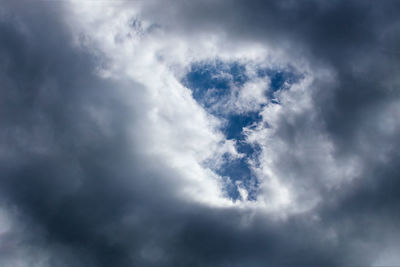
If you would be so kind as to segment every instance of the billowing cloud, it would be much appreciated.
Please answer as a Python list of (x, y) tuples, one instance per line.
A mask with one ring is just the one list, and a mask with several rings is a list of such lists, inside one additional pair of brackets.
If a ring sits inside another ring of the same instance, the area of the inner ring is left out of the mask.
[(398, 186), (400, 96), (398, 92), (399, 42), (399, 4), (395, 1), (376, 2), (368, 1), (246, 1), (184, 1), (112, 2), (35, 2), (5, 3), (0, 9), (0, 219), (0, 266), (292, 266), (397, 265), (396, 249), (399, 245)]

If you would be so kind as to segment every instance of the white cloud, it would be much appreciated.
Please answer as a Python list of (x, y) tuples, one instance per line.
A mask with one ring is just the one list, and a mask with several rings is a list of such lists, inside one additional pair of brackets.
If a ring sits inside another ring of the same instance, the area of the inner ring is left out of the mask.
[[(144, 156), (160, 158), (180, 175), (181, 185), (175, 190), (187, 198), (216, 206), (232, 205), (259, 206), (263, 211), (280, 212), (297, 212), (307, 210), (315, 206), (321, 198), (319, 188), (312, 185), (316, 183), (323, 188), (337, 187), (357, 176), (359, 166), (356, 159), (338, 162), (334, 156), (334, 149), (328, 137), (318, 128), (300, 130), (294, 144), (285, 143), (277, 131), (282, 121), (294, 125), (298, 116), (305, 116), (309, 123), (314, 123), (314, 113), (312, 101), (312, 84), (316, 76), (321, 77), (330, 75), (322, 71), (315, 73), (301, 60), (297, 59), (291, 62), (292, 66), (306, 74), (304, 79), (287, 90), (276, 93), (281, 105), (269, 104), (262, 111), (263, 120), (253, 129), (245, 129), (248, 142), (260, 145), (262, 150), (258, 167), (253, 163), (253, 170), (260, 182), (260, 194), (255, 202), (245, 201), (247, 192), (240, 184), (238, 189), (243, 201), (233, 202), (224, 196), (222, 178), (213, 172), (223, 161), (221, 156), (227, 153), (234, 157), (244, 156), (236, 152), (233, 141), (227, 141), (218, 129), (222, 122), (209, 114), (192, 98), (190, 90), (181, 84), (180, 80), (191, 63), (196, 61), (221, 59), (230, 62), (240, 62), (246, 65), (246, 73), (249, 79), (240, 89), (232, 86), (232, 92), (237, 92), (237, 96), (231, 97), (219, 108), (240, 113), (256, 110), (269, 101), (264, 92), (270, 81), (266, 78), (262, 79), (257, 76), (256, 68), (284, 68), (289, 61), (277, 51), (275, 56), (268, 47), (261, 47), (257, 43), (237, 46), (225, 43), (224, 36), (212, 35), (200, 36), (196, 39), (192, 36), (182, 36), (160, 25), (155, 25), (140, 16), (140, 6), (110, 5), (74, 2), (69, 14), (74, 17), (74, 23), (71, 28), (79, 44), (98, 51), (105, 63), (97, 72), (105, 78), (123, 81), (127, 85), (125, 89), (114, 88), (124, 94), (132, 106), (132, 112), (136, 118), (131, 130), (133, 142), (140, 144)], [(285, 169), (286, 154), (299, 162), (302, 169)], [(304, 169), (311, 165), (317, 168), (311, 173)], [(140, 89), (136, 87), (129, 88), (129, 82), (141, 85)]]

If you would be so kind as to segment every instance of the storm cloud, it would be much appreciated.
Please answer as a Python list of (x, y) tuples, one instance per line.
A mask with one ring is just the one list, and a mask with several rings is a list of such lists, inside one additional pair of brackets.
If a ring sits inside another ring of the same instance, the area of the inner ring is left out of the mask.
[(399, 265), (397, 250), (400, 244), (399, 183), (400, 106), (399, 81), (400, 51), (400, 5), (398, 1), (202, 1), (90, 1), (79, 3), (74, 1), (4, 2), (0, 12), (0, 266), (283, 266), (378, 266)]

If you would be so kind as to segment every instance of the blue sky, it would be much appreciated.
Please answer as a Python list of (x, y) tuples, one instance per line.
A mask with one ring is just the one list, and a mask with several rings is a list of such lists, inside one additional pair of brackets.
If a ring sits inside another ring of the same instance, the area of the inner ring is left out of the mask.
[[(244, 127), (256, 127), (258, 123), (263, 123), (261, 112), (266, 104), (259, 105), (251, 111), (243, 112), (237, 112), (237, 110), (232, 110), (226, 111), (224, 104), (235, 98), (241, 89), (247, 82), (251, 82), (251, 78), (247, 76), (246, 64), (237, 61), (227, 62), (217, 59), (216, 60), (201, 62), (195, 62), (191, 64), (182, 80), (182, 84), (189, 88), (192, 92), (193, 98), (211, 114), (215, 116), (223, 122), (222, 126), (219, 130), (224, 134), (227, 140), (234, 140), (236, 149), (240, 153), (244, 156), (240, 158), (232, 159), (228, 156), (224, 157), (225, 161), (216, 171), (220, 175), (230, 180), (232, 184), (228, 183), (227, 188), (228, 196), (235, 200), (241, 197), (234, 183), (240, 182), (249, 191), (248, 200), (256, 200), (258, 181), (250, 166), (249, 160), (257, 162), (260, 148), (257, 144), (251, 144), (246, 141), (246, 136), (243, 130)], [(269, 85), (262, 89), (267, 100), (271, 104), (280, 104), (274, 93), (283, 90), (289, 90), (291, 85), (301, 80), (301, 76), (292, 66), (285, 69), (279, 69), (256, 67), (256, 78), (266, 79)]]

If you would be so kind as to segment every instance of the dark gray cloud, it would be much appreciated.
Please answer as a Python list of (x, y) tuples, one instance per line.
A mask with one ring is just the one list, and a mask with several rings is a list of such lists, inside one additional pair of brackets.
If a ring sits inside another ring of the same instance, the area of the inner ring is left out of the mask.
[[(290, 121), (280, 118), (277, 137), (294, 148), (301, 149), (310, 131), (324, 134), (334, 143), (336, 159), (356, 157), (361, 161), (362, 171), (349, 185), (324, 191), (324, 200), (316, 209), (281, 220), (251, 211), (231, 208), (213, 208), (182, 201), (176, 191), (178, 173), (159, 158), (145, 155), (143, 145), (131, 138), (127, 125), (134, 123), (145, 113), (137, 100), (137, 108), (130, 106), (123, 93), (123, 88), (137, 88), (134, 98), (140, 99), (141, 84), (102, 78), (95, 74), (96, 68), (105, 59), (87, 49), (73, 46), (72, 37), (63, 22), (63, 6), (45, 2), (15, 6), (5, 5), (0, 12), (0, 197), (5, 209), (13, 214), (13, 224), (8, 233), (0, 238), (0, 260), (3, 266), (16, 266), (19, 261), (26, 266), (325, 266), (364, 265), (373, 263), (389, 237), (396, 239), (399, 220), (399, 155), (397, 151), (400, 126), (390, 119), (391, 106), (400, 101), (398, 91), (399, 45), (398, 17), (400, 6), (398, 1), (373, 2), (369, 1), (217, 1), (177, 2), (162, 1), (144, 5), (143, 15), (186, 35), (214, 32), (225, 33), (229, 41), (262, 43), (285, 49), (290, 58), (305, 58), (315, 69), (326, 68), (335, 74), (335, 82), (316, 79), (312, 86), (314, 118), (307, 113), (300, 114)], [(282, 154), (281, 170), (285, 174), (294, 173), (313, 180), (318, 173), (312, 161), (292, 154)], [(104, 124), (92, 113), (101, 114)], [(295, 181), (300, 187), (304, 183)]]

